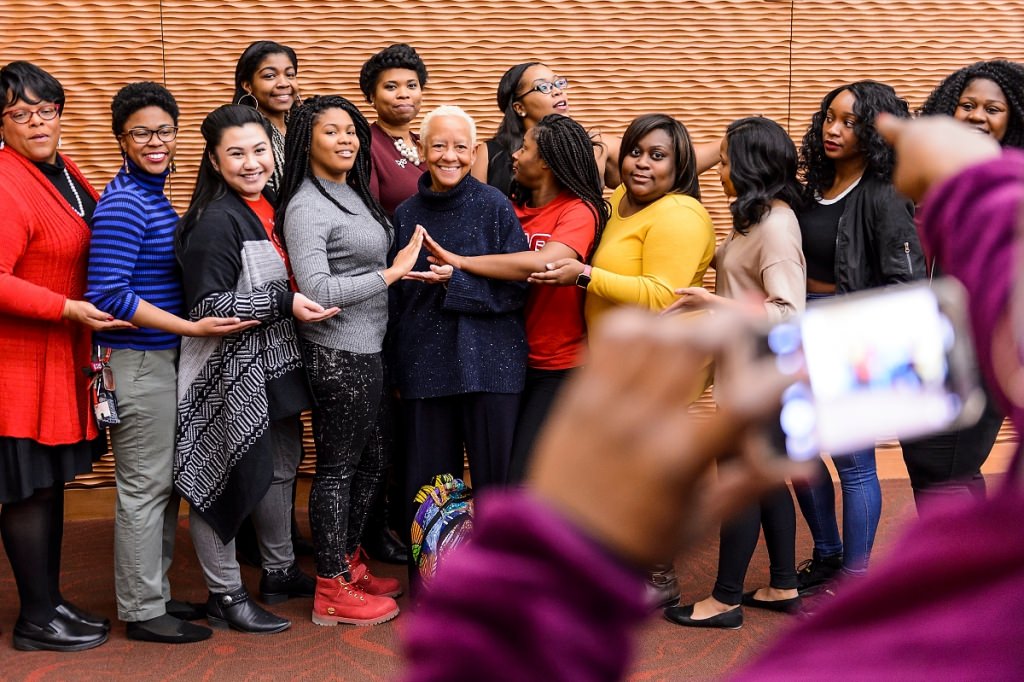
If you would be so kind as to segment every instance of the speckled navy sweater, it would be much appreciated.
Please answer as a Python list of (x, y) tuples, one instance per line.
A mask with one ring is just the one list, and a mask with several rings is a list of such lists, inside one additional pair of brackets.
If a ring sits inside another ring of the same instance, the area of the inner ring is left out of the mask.
[[(391, 322), (394, 334), (391, 359), (402, 399), (429, 398), (476, 392), (518, 393), (523, 387), (527, 359), (527, 349), (522, 313), (527, 291), (527, 283), (495, 280), (468, 274), (456, 269), (448, 285), (435, 285), (403, 280), (391, 287)], [(449, 192), (432, 192), (429, 173), (420, 178), (418, 193), (401, 204), (395, 212), (396, 242), (399, 249), (407, 243), (417, 224), (421, 224), (434, 239), (451, 251), (466, 256), (527, 251), (527, 240), (510, 201), (500, 192), (468, 175)], [(424, 248), (414, 270), (428, 270), (427, 252)]]

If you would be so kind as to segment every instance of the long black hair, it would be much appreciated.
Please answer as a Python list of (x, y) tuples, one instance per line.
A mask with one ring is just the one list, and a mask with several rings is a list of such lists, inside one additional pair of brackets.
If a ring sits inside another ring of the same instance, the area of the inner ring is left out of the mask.
[(726, 132), (729, 178), (737, 196), (730, 206), (734, 229), (741, 234), (746, 234), (751, 227), (761, 221), (770, 210), (772, 200), (782, 200), (792, 207), (797, 206), (801, 199), (802, 188), (797, 179), (797, 153), (794, 143), (786, 131), (775, 121), (762, 117), (748, 117), (734, 121), (729, 125)]
[(863, 80), (837, 87), (823, 98), (819, 110), (814, 114), (802, 141), (799, 153), (799, 170), (805, 182), (805, 201), (821, 195), (831, 187), (835, 179), (835, 163), (824, 154), (823, 123), (833, 100), (844, 91), (850, 91), (855, 98), (854, 111), (856, 118), (853, 129), (858, 141), (860, 151), (866, 162), (865, 173), (886, 182), (890, 181), (894, 165), (894, 152), (875, 129), (875, 119), (879, 113), (885, 112), (901, 118), (910, 118), (908, 103), (898, 96), (892, 86), (872, 80)]
[[(560, 186), (582, 200), (590, 208), (596, 222), (594, 244), (590, 254), (594, 252), (610, 216), (610, 206), (603, 196), (603, 179), (596, 162), (593, 151), (594, 143), (585, 129), (578, 123), (566, 116), (558, 114), (550, 114), (541, 119), (533, 129), (533, 133), (540, 157), (549, 167)], [(513, 202), (522, 205), (529, 201), (532, 191), (513, 180), (510, 195)], [(589, 254), (581, 254), (587, 259)]]
[(340, 109), (349, 114), (355, 127), (359, 146), (352, 169), (346, 175), (346, 180), (388, 234), (392, 232), (390, 223), (378, 200), (372, 195), (369, 188), (370, 168), (371, 131), (368, 122), (355, 105), (345, 98), (337, 95), (308, 97), (297, 109), (293, 110), (286, 137), (285, 152), (285, 163), (279, 193), (279, 198), (275, 218), (275, 229), (282, 244), (285, 244), (283, 229), (288, 206), (305, 180), (309, 179), (317, 190), (344, 213), (352, 214), (325, 190), (321, 182), (313, 173), (310, 156), (313, 127), (319, 116), (328, 109)]
[(233, 127), (240, 127), (250, 124), (257, 124), (267, 135), (268, 154), (271, 136), (271, 123), (254, 109), (243, 105), (230, 104), (221, 106), (208, 114), (201, 125), (201, 132), (206, 144), (202, 155), (190, 206), (179, 223), (176, 242), (179, 248), (183, 245), (188, 235), (209, 205), (232, 191), (221, 174), (213, 165), (213, 158), (226, 130)]
[(242, 84), (252, 81), (256, 74), (260, 64), (267, 56), (275, 54), (286, 54), (293, 68), (298, 71), (298, 59), (294, 50), (287, 46), (268, 40), (255, 41), (247, 47), (237, 61), (234, 78), (235, 90), (232, 102), (239, 104), (247, 93)]
[(521, 116), (515, 111), (514, 104), (517, 100), (517, 94), (522, 77), (530, 67), (541, 64), (541, 62), (532, 61), (518, 64), (507, 70), (500, 79), (496, 98), (499, 110), (504, 114), (493, 139), (510, 155), (521, 147), (526, 128)]
[(962, 93), (973, 80), (986, 79), (995, 82), (1003, 92), (1008, 104), (1008, 123), (1006, 131), (1000, 143), (1005, 147), (1024, 148), (1024, 66), (1015, 62), (1003, 60), (978, 61), (953, 73), (939, 84), (928, 97), (919, 112), (925, 115), (941, 115), (954, 116)]
[(669, 191), (686, 194), (700, 201), (700, 192), (694, 148), (688, 132), (684, 125), (672, 117), (665, 114), (649, 114), (635, 118), (629, 125), (623, 135), (620, 150), (618, 167), (621, 175), (624, 160), (645, 136), (658, 129), (664, 130), (671, 139), (675, 165), (675, 176), (673, 186)]

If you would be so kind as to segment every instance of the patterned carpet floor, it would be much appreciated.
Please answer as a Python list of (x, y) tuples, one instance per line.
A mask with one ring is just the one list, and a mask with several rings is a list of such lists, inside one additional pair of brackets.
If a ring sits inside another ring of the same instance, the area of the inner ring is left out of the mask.
[[(278, 635), (260, 636), (218, 630), (210, 640), (198, 644), (171, 646), (126, 640), (123, 624), (115, 622), (109, 641), (101, 647), (81, 653), (19, 652), (12, 649), (11, 633), (17, 614), (17, 597), (8, 562), (0, 564), (0, 680), (42, 682), (59, 680), (132, 681), (213, 680), (357, 680), (364, 682), (396, 679), (402, 667), (400, 636), (409, 616), (407, 612), (388, 624), (368, 628), (315, 626), (310, 620), (310, 600), (293, 600), (271, 609), (293, 621), (292, 629)], [(654, 616), (637, 635), (635, 660), (628, 680), (647, 682), (719, 678), (734, 670), (786, 627), (789, 616), (747, 608), (742, 630), (726, 631), (681, 628)], [(67, 597), (84, 608), (114, 619), (112, 549), (112, 521), (69, 521), (65, 534), (62, 587)], [(905, 522), (914, 517), (913, 501), (906, 479), (883, 481), (884, 510), (876, 542), (876, 560), (883, 560)], [(705, 597), (713, 584), (717, 557), (717, 538), (712, 538), (678, 562), (683, 604)], [(184, 521), (179, 527), (177, 551), (171, 577), (175, 598), (196, 601), (205, 600), (206, 593)], [(755, 554), (746, 581), (750, 589), (767, 583), (767, 558), (762, 546)], [(810, 538), (802, 520), (798, 520), (798, 560), (810, 556)], [(243, 566), (243, 578), (253, 593), (258, 589), (259, 571)], [(375, 565), (376, 573), (405, 579), (403, 567)], [(312, 573), (312, 557), (301, 557), (303, 567)], [(405, 596), (398, 601), (406, 607)]]

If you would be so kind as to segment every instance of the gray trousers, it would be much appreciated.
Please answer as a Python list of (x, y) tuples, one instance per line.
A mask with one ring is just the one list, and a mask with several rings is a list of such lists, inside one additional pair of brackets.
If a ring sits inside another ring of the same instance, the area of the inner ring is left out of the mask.
[[(302, 457), (302, 426), (300, 416), (296, 416), (271, 422), (270, 430), (274, 443), (274, 469), (272, 482), (267, 492), (251, 514), (262, 558), (264, 570), (279, 570), (287, 568), (295, 561), (291, 530), (293, 493), (296, 471)], [(190, 533), (209, 591), (214, 594), (233, 592), (243, 587), (234, 541), (224, 544), (211, 526), (194, 511), (190, 510)]]
[(109, 362), (115, 378), (120, 424), (109, 430), (115, 461), (115, 476), (117, 492), (114, 529), (115, 577), (118, 617), (121, 621), (142, 621), (165, 614), (165, 603), (170, 597), (170, 587), (167, 576), (172, 561), (180, 498), (173, 491), (172, 472), (175, 438), (177, 350), (146, 351), (114, 349)]

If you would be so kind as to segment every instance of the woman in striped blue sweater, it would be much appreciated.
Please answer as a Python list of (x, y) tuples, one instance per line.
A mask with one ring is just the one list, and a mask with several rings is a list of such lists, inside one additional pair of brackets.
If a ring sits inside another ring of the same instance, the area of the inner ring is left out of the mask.
[(211, 635), (208, 629), (185, 621), (204, 614), (188, 604), (172, 600), (167, 575), (172, 557), (179, 502), (172, 485), (176, 397), (176, 374), (180, 336), (225, 335), (255, 324), (232, 318), (207, 318), (193, 322), (180, 318), (184, 311), (182, 284), (173, 246), (178, 217), (163, 191), (176, 147), (178, 107), (171, 93), (157, 83), (139, 82), (123, 87), (112, 100), (112, 130), (120, 145), (124, 164), (105, 190), (96, 207), (89, 258), (87, 296), (91, 302), (133, 323), (134, 328), (96, 332), (94, 340), (114, 373), (121, 423), (110, 428), (111, 443), (116, 457), (115, 582), (119, 619), (126, 621), (129, 639), (170, 643), (197, 642)]

